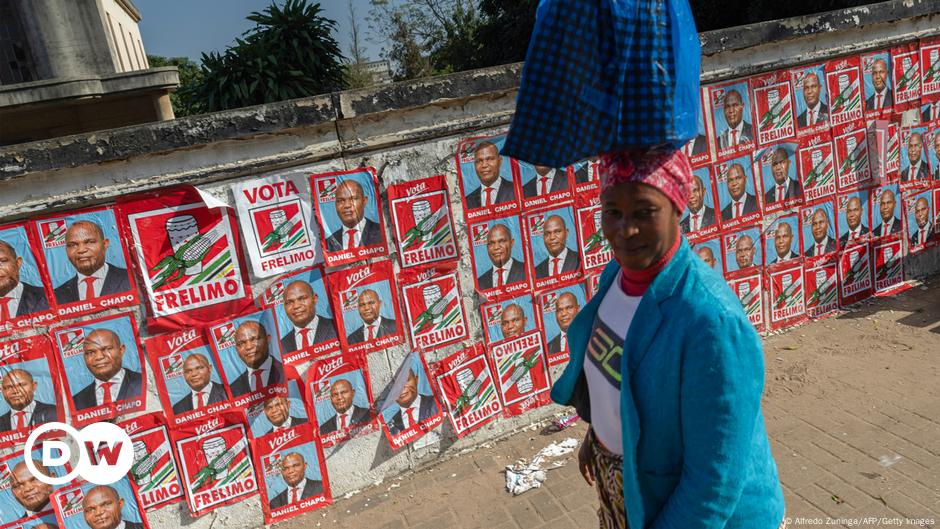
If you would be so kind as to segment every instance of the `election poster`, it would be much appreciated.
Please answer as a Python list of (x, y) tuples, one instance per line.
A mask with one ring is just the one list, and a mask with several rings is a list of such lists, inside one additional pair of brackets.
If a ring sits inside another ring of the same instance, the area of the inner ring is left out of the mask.
[(745, 313), (748, 319), (759, 333), (764, 331), (765, 326), (763, 293), (764, 287), (763, 280), (763, 276), (759, 270), (755, 270), (752, 272), (733, 276), (728, 278), (728, 285), (741, 302)]
[(525, 243), (519, 216), (511, 216), (469, 225), (471, 253), (471, 260), (477, 290), (485, 297), (507, 295), (529, 290), (530, 286), (527, 251), (524, 249)]
[(457, 436), (461, 438), (484, 425), (502, 412), (502, 407), (495, 381), (492, 376), (484, 346), (480, 343), (476, 343), (434, 364), (433, 370), (441, 398), (446, 406), (451, 424)]
[(839, 308), (837, 262), (833, 260), (820, 263), (814, 266), (805, 266), (804, 276), (806, 300), (805, 304), (807, 316), (814, 319), (820, 318), (837, 310)]
[(807, 205), (800, 209), (801, 244), (804, 258), (812, 263), (817, 263), (822, 260), (830, 259), (839, 249), (835, 211), (835, 199), (825, 199)]
[(847, 248), (839, 254), (838, 262), (839, 266), (839, 307), (845, 307), (858, 302), (871, 296), (873, 285), (871, 271), (871, 256), (869, 244), (859, 244)]
[[(933, 37), (926, 39), (921, 39), (919, 43), (919, 63), (921, 70), (921, 77), (922, 85), (921, 94), (922, 100), (933, 102), (940, 99), (940, 37)], [(930, 116), (930, 120), (935, 120), (940, 119), (940, 116)]]
[(146, 406), (146, 378), (142, 347), (137, 331), (136, 319), (132, 313), (122, 313), (110, 316), (68, 324), (54, 328), (52, 334), (58, 356), (56, 363), (60, 370), (59, 376), (68, 399), (72, 421), (77, 427), (144, 410)]
[(779, 216), (771, 222), (764, 232), (764, 241), (763, 245), (764, 251), (764, 265), (768, 267), (774, 267), (782, 265), (789, 266), (795, 263), (800, 263), (802, 255), (800, 245), (799, 217), (797, 213)]
[(922, 82), (920, 64), (920, 56), (918, 43), (908, 43), (893, 48), (889, 51), (892, 62), (890, 69), (892, 73), (892, 83), (895, 89), (895, 111), (899, 112), (920, 107)]
[(59, 381), (56, 375), (56, 357), (53, 352), (52, 345), (45, 334), (21, 338), (10, 338), (0, 341), (0, 387), (2, 394), (0, 401), (0, 448), (23, 443), (34, 428), (48, 422), (63, 422), (65, 409), (61, 404)]
[(45, 513), (26, 517), (0, 526), (0, 529), (53, 529), (57, 527), (57, 520), (54, 511), (49, 510)]
[(68, 319), (100, 312), (105, 309), (138, 305), (138, 295), (129, 271), (127, 253), (118, 230), (114, 210), (110, 207), (81, 210), (64, 215), (51, 216), (31, 221), (41, 244), (41, 263), (53, 290), (53, 298), (59, 319)]
[(771, 331), (798, 324), (806, 320), (803, 266), (798, 261), (788, 265), (781, 265), (767, 271), (767, 283), (769, 287), (769, 326)]
[(705, 105), (700, 101), (698, 106), (697, 123), (697, 131), (696, 136), (683, 147), (683, 151), (689, 159), (691, 166), (694, 168), (711, 165), (712, 161), (710, 143), (706, 125), (705, 114)]
[(759, 221), (761, 217), (761, 208), (759, 190), (754, 178), (752, 159), (750, 153), (737, 158), (714, 164), (715, 188), (721, 213), (721, 224), (722, 230), (730, 230), (742, 225)]
[(185, 423), (171, 430), (171, 437), (180, 466), (187, 506), (194, 516), (200, 516), (224, 505), (235, 503), (258, 493), (259, 489), (255, 469), (249, 448), (249, 440), (246, 429), (244, 412), (237, 410), (227, 410), (205, 419)]
[(125, 477), (109, 485), (98, 485), (89, 482), (79, 481), (59, 489), (52, 495), (52, 502), (58, 523), (60, 529), (99, 529), (106, 527), (101, 520), (107, 520), (117, 527), (123, 526), (124, 529), (150, 529), (150, 525), (129, 479)]
[(427, 364), (422, 354), (418, 351), (412, 351), (404, 357), (389, 385), (378, 398), (380, 420), (384, 433), (392, 448), (397, 449), (420, 438), (443, 422), (443, 415), (441, 405), (433, 390)]
[(900, 128), (900, 184), (902, 189), (907, 189), (926, 186), (930, 184), (930, 170), (927, 155), (928, 144), (925, 140), (927, 136), (927, 127), (922, 127)]
[(314, 204), (321, 233), (321, 240), (326, 266), (335, 266), (387, 255), (388, 248), (377, 177), (374, 168), (367, 167), (353, 170), (310, 175), (309, 184), (315, 199)]
[(870, 238), (871, 233), (870, 224), (870, 193), (867, 188), (855, 191), (839, 194), (837, 198), (838, 216), (837, 224), (839, 236), (839, 247), (843, 249), (852, 244), (865, 244)]
[(796, 129), (793, 94), (789, 70), (779, 70), (765, 74), (750, 77), (748, 81), (754, 108), (753, 119), (756, 124), (757, 143), (762, 147), (796, 137)]
[(0, 336), (37, 327), (51, 324), (55, 318), (55, 314), (49, 301), (52, 296), (52, 292), (44, 281), (36, 259), (35, 247), (24, 223), (15, 223), (0, 226)]
[(133, 449), (133, 464), (128, 475), (136, 488), (140, 506), (146, 511), (153, 510), (182, 500), (184, 495), (177, 462), (172, 450), (172, 445), (163, 413), (154, 412), (117, 423), (131, 438)]
[[(713, 182), (711, 165), (693, 169), (692, 183), (689, 193), (688, 205), (682, 213), (680, 220), (680, 229), (687, 239), (694, 242), (718, 233), (719, 228), (719, 219), (717, 214), (715, 186)], [(596, 237), (603, 238), (603, 234), (600, 232), (601, 215), (599, 200), (595, 214), (597, 228)]]
[(913, 191), (906, 195), (904, 201), (904, 209), (906, 220), (908, 245), (909, 253), (914, 254), (921, 252), (925, 249), (936, 245), (940, 236), (937, 232), (936, 217), (934, 206), (934, 192), (930, 189), (926, 189), (919, 192)]
[(937, 125), (940, 120), (940, 97), (936, 96), (931, 97), (937, 98), (930, 102), (926, 98), (922, 98), (919, 111), (920, 111), (918, 122), (933, 127)]
[(208, 341), (200, 330), (192, 329), (176, 333), (160, 335), (148, 338), (144, 344), (154, 375), (161, 406), (172, 426), (195, 420), (204, 419), (231, 407), (230, 396), (226, 389), (219, 362)]
[(767, 215), (801, 204), (803, 200), (803, 192), (798, 175), (796, 159), (798, 148), (798, 144), (791, 142), (772, 145), (755, 152), (755, 178), (761, 185), (763, 196), (763, 214)]
[(294, 171), (287, 173), (239, 181), (231, 185), (237, 214), (254, 275), (258, 277), (269, 277), (312, 265), (322, 261), (322, 251), (318, 248), (320, 243), (319, 226), (314, 222), (311, 211), (309, 186), (306, 172)]
[(722, 244), (720, 234), (710, 238), (700, 240), (692, 244), (692, 249), (705, 264), (720, 275), (724, 273)]
[(314, 361), (307, 372), (306, 385), (310, 404), (314, 409), (314, 414), (317, 420), (320, 439), (324, 448), (373, 432), (376, 427), (372, 392), (366, 357), (360, 354), (344, 354)]
[(457, 146), (456, 159), (456, 166), (466, 221), (469, 223), (483, 219), (520, 213), (520, 206), (515, 185), (517, 171), (513, 160), (499, 154), (505, 141), (505, 133), (497, 136), (468, 138), (460, 141)]
[(889, 122), (886, 120), (872, 120), (867, 123), (867, 128), (866, 132), (869, 154), (869, 163), (871, 175), (870, 183), (873, 185), (879, 185), (887, 182), (888, 136), (888, 126)]
[(892, 61), (888, 50), (881, 50), (860, 55), (860, 64), (863, 76), (865, 119), (889, 119), (894, 112), (895, 94), (893, 84)]
[(147, 296), (148, 328), (151, 332), (181, 330), (204, 326), (208, 323), (250, 310), (253, 304), (233, 210), (227, 207), (215, 207), (205, 202), (202, 194), (193, 186), (182, 186), (119, 199), (117, 209), (126, 239), (133, 247), (134, 264)]
[(540, 313), (539, 317), (542, 324), (543, 337), (546, 348), (546, 356), (550, 367), (567, 362), (570, 355), (570, 351), (567, 338), (567, 332), (572, 321), (587, 300), (584, 284), (576, 284), (537, 294), (538, 309)]
[(940, 181), (940, 123), (938, 123), (924, 136), (925, 142), (924, 148), (927, 150), (927, 157), (929, 164), (931, 179), (935, 182)]
[(459, 257), (446, 179), (442, 174), (430, 177), (392, 185), (388, 189), (393, 230), (399, 251), (399, 261), (402, 268), (406, 268), (455, 259)]
[[(598, 193), (599, 179), (599, 160), (595, 157), (577, 162), (570, 167), (573, 179), (575, 196), (586, 193), (589, 194), (594, 194)], [(705, 147), (707, 152), (707, 144)]]
[(836, 194), (836, 175), (832, 142), (828, 132), (818, 135), (802, 137), (799, 141), (799, 146), (796, 160), (803, 191), (804, 200), (808, 202)]
[[(51, 513), (53, 509), (51, 495), (57, 487), (42, 483), (35, 479), (27, 465), (26, 458), (30, 458), (38, 470), (52, 477), (62, 477), (67, 475), (72, 469), (69, 463), (58, 465), (43, 465), (42, 448), (35, 448), (28, 454), (23, 450), (16, 450), (12, 453), (0, 457), (0, 511), (3, 515), (2, 523), (23, 521), (35, 515), (45, 516)], [(57, 447), (49, 447), (50, 458), (62, 455)], [(35, 487), (26, 485), (30, 483), (36, 483)]]
[(301, 427), (309, 427), (311, 424), (303, 397), (303, 381), (299, 379), (295, 370), (288, 368), (288, 378), (285, 386), (272, 386), (270, 392), (265, 399), (250, 406), (246, 411), (250, 431), (253, 438), (259, 438), (272, 433), (285, 431)]
[(522, 192), (522, 204), (523, 210), (542, 208), (551, 205), (572, 200), (572, 186), (567, 168), (555, 168), (538, 165), (533, 165), (526, 162), (517, 161), (519, 172), (519, 180)]
[(893, 183), (898, 181), (900, 177), (900, 162), (901, 158), (900, 141), (900, 128), (899, 124), (893, 122), (889, 122), (887, 128), (887, 132), (885, 168), (885, 175), (888, 183)]
[(523, 221), (526, 231), (526, 239), (528, 243), (525, 247), (528, 252), (526, 258), (529, 264), (534, 290), (543, 290), (577, 282), (582, 279), (581, 253), (578, 241), (573, 208), (569, 205), (530, 212), (523, 215)]
[[(586, 301), (589, 301), (598, 291), (600, 282), (601, 272), (597, 272), (595, 273), (587, 274), (584, 282), (584, 286), (586, 294)], [(720, 270), (720, 264), (719, 266), (719, 272)]]
[(271, 524), (330, 505), (332, 500), (323, 451), (310, 428), (279, 431), (253, 441), (252, 446), (256, 466), (259, 470), (261, 487), (261, 501), (265, 524)]
[(353, 353), (366, 351), (373, 352), (404, 342), (404, 333), (398, 299), (398, 289), (394, 287), (395, 277), (391, 261), (383, 260), (353, 268), (342, 269), (328, 275), (328, 281), (333, 303), (340, 315), (340, 338), (344, 352)]
[(869, 161), (869, 151), (867, 131), (863, 124), (859, 123), (833, 128), (833, 140), (835, 156), (835, 160), (837, 167), (837, 187), (839, 192), (851, 191), (861, 186), (869, 185), (871, 181), (871, 167)]
[(800, 66), (790, 70), (790, 78), (794, 93), (796, 124), (796, 135), (799, 137), (827, 132), (829, 130), (830, 100), (826, 84), (825, 63), (816, 63), (816, 64)]
[(903, 231), (901, 216), (901, 197), (898, 184), (877, 186), (871, 193), (871, 223), (872, 229), (871, 234), (872, 238), (899, 238)]
[(208, 339), (221, 365), (223, 377), (227, 381), (229, 393), (234, 400), (234, 406), (243, 408), (264, 398), (262, 390), (270, 386), (283, 384), (285, 379), (284, 368), (281, 358), (281, 345), (277, 337), (274, 312), (270, 308), (218, 323), (207, 328)]
[(484, 332), (487, 344), (491, 345), (541, 328), (534, 304), (533, 296), (527, 293), (521, 296), (513, 298), (503, 298), (481, 304), (481, 309)]
[(586, 272), (600, 270), (613, 259), (613, 253), (609, 243), (603, 233), (601, 224), (602, 214), (599, 197), (592, 198), (579, 196), (576, 203), (577, 207), (575, 211), (577, 223), (577, 232), (578, 241), (577, 246), (583, 253), (583, 267)]
[(831, 101), (829, 119), (831, 126), (837, 126), (863, 119), (862, 88), (860, 62), (858, 57), (853, 56), (838, 59), (827, 62), (825, 67), (826, 75), (826, 87)]
[(750, 273), (754, 270), (760, 270), (762, 265), (761, 232), (761, 225), (748, 225), (726, 232), (722, 236), (722, 243), (725, 271), (726, 276), (741, 273)]
[(262, 307), (267, 308), (273, 307), (277, 332), (276, 337), (280, 344), (283, 364), (295, 366), (321, 356), (332, 354), (340, 349), (340, 342), (336, 320), (322, 267), (311, 267), (281, 277), (269, 286), (262, 299)]
[(747, 80), (738, 80), (704, 87), (710, 120), (709, 137), (713, 138), (715, 145), (713, 159), (717, 162), (738, 158), (752, 151), (755, 146), (755, 131), (751, 122), (752, 116), (752, 104), (749, 96), (750, 92)]
[(536, 330), (507, 339), (497, 344), (493, 344), (487, 349), (494, 378), (503, 407), (503, 416), (510, 417), (519, 415), (527, 411), (550, 403), (549, 392), (551, 385), (544, 345), (540, 331)]
[(872, 242), (874, 284), (873, 293), (881, 296), (895, 294), (910, 286), (905, 284), (903, 242), (899, 239), (891, 239)]
[(419, 268), (405, 269), (398, 275), (403, 303), (413, 346), (421, 351), (428, 351), (449, 344), (467, 339), (469, 331), (459, 286), (456, 262), (450, 262)]

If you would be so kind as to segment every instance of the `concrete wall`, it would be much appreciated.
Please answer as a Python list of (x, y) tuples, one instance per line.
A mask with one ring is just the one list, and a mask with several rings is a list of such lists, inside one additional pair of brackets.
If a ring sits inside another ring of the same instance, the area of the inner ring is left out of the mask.
[(115, 71), (122, 72), (145, 69), (149, 67), (144, 50), (139, 28), (140, 14), (128, 0), (97, 0), (99, 5), (103, 22), (106, 28)]
[[(370, 165), (377, 168), (383, 186), (419, 177), (445, 173), (450, 189), (457, 189), (454, 156), (456, 142), (462, 137), (503, 131), (511, 119), (521, 67), (517, 64), (432, 79), (326, 95), (167, 122), (0, 148), (0, 221), (24, 218), (33, 214), (110, 202), (119, 195), (182, 183), (198, 185), (227, 203), (232, 203), (228, 185), (241, 178), (288, 171), (318, 172)], [(757, 25), (701, 35), (704, 45), (703, 80), (714, 81), (787, 66), (824, 57), (834, 57), (940, 32), (940, 17), (931, 1), (910, 0), (875, 5), (839, 13)], [(462, 440), (456, 440), (447, 424), (429, 446), (411, 446), (393, 453), (379, 432), (327, 449), (327, 465), (335, 497), (437, 461), (560, 411), (551, 405), (515, 419), (494, 422)], [(192, 521), (182, 504), (157, 511), (150, 516), (154, 529), (182, 526), (204, 528), (225, 524), (233, 528), (261, 526), (261, 512), (258, 499), (252, 499)], [(369, 355), (374, 393), (382, 391), (405, 352), (404, 346)], [(466, 228), (458, 219), (457, 228), (463, 258), (459, 267), (466, 293), (472, 283)], [(915, 273), (924, 274), (940, 270), (940, 252), (935, 251), (911, 260)], [(477, 296), (466, 296), (463, 303), (472, 324), (472, 340), (482, 339)], [(453, 346), (433, 352), (428, 361), (439, 360), (459, 347)], [(456, 219), (463, 218), (459, 197), (455, 193), (451, 203)], [(256, 294), (270, 282), (252, 278)], [(150, 408), (157, 409), (156, 395), (150, 395)]]

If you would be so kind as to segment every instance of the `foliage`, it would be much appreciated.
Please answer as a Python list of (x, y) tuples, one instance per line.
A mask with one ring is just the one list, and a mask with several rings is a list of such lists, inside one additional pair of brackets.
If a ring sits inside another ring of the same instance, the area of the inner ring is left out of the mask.
[(151, 67), (176, 66), (179, 72), (180, 88), (170, 95), (175, 117), (183, 117), (198, 114), (204, 111), (198, 100), (193, 100), (187, 95), (193, 86), (199, 85), (202, 81), (202, 73), (198, 64), (186, 57), (174, 57), (170, 58), (148, 54), (148, 61)]
[(352, 0), (347, 1), (349, 16), (350, 31), (349, 62), (345, 66), (344, 76), (346, 84), (348, 88), (360, 88), (372, 85), (374, 81), (372, 74), (365, 67), (366, 60), (360, 35), (360, 20), (358, 16)]

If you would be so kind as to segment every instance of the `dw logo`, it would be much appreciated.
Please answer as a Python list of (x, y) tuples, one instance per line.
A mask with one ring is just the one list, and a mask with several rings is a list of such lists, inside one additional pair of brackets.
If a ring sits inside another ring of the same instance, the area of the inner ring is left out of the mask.
[(24, 454), (31, 454), (40, 436), (51, 431), (62, 431), (73, 443), (62, 440), (46, 440), (42, 442), (41, 455), (42, 465), (46, 467), (61, 466), (72, 459), (73, 446), (78, 448), (78, 463), (70, 473), (60, 477), (48, 476), (38, 468), (30, 456), (24, 459), (28, 470), (36, 479), (48, 485), (56, 486), (65, 484), (78, 477), (97, 485), (108, 485), (116, 482), (127, 475), (133, 464), (133, 448), (131, 439), (124, 430), (114, 424), (102, 422), (91, 424), (79, 431), (67, 424), (58, 422), (51, 422), (42, 425), (33, 431), (27, 440), (24, 449)]

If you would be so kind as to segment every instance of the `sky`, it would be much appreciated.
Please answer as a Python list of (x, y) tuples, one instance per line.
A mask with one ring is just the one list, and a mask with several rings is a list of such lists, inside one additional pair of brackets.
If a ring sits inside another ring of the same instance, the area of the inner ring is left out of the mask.
[[(270, 4), (271, 0), (131, 0), (141, 13), (140, 29), (147, 54), (171, 57), (186, 56), (199, 63), (202, 52), (222, 51), (244, 32), (255, 24), (245, 19), (252, 11), (261, 11)], [(350, 35), (350, 26), (347, 0), (319, 0), (325, 16), (337, 22), (336, 38), (345, 56), (349, 57)], [(370, 0), (353, 0), (357, 18), (362, 20), (359, 31), (369, 33), (369, 26), (365, 19), (369, 13)], [(371, 42), (360, 34), (360, 38), (366, 49), (366, 55), (369, 60), (380, 60), (381, 45)]]

